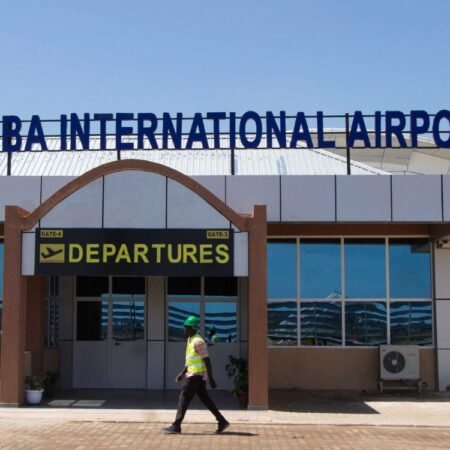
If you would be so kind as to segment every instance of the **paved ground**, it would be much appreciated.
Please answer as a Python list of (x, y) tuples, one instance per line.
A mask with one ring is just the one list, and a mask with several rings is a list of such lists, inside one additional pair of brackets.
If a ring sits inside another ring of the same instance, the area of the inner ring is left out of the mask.
[(309, 448), (314, 449), (445, 449), (450, 447), (450, 429), (337, 426), (287, 425), (234, 425), (222, 435), (212, 435), (212, 424), (189, 424), (185, 426), (181, 435), (165, 435), (160, 432), (161, 424), (156, 423), (114, 422), (60, 422), (51, 424), (39, 422), (35, 423), (9, 425), (1, 424), (0, 448), (29, 449), (144, 449), (194, 449), (198, 450), (209, 449), (238, 449), (279, 450)]
[(214, 398), (232, 425), (222, 436), (214, 435), (215, 425), (209, 412), (203, 410), (198, 403), (194, 403), (186, 418), (182, 435), (165, 435), (160, 430), (173, 420), (177, 393), (153, 393), (86, 391), (65, 393), (39, 407), (24, 407), (20, 408), (0, 407), (0, 448), (15, 449), (118, 449), (122, 448), (149, 449), (274, 449), (281, 450), (293, 448), (356, 449), (450, 449), (450, 394), (432, 394), (366, 395), (343, 393), (307, 393), (300, 391), (277, 391), (271, 393), (270, 411), (248, 411), (236, 409), (235, 400), (226, 393), (214, 392)]

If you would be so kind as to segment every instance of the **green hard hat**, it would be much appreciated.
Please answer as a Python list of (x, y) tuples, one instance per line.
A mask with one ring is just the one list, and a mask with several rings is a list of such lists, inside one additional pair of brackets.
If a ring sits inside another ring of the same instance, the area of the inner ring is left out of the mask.
[(184, 322), (184, 326), (186, 326), (197, 329), (199, 327), (200, 323), (200, 321), (198, 317), (194, 316), (188, 316)]

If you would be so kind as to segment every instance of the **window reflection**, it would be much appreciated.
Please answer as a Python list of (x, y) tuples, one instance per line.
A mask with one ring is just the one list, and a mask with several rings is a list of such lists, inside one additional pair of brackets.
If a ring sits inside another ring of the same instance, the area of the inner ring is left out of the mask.
[(382, 302), (347, 302), (345, 307), (346, 345), (352, 346), (365, 345), (378, 345), (387, 343), (387, 326), (386, 303)]
[(296, 302), (270, 302), (268, 305), (268, 341), (269, 345), (297, 345), (297, 331), (298, 327), (297, 322), (297, 306)]
[(300, 319), (301, 341), (302, 345), (322, 345), (333, 346), (342, 344), (342, 315), (340, 302), (301, 302), (300, 311)]
[(268, 284), (268, 298), (295, 298), (297, 295), (297, 286), (296, 269), (297, 265), (296, 246), (296, 240), (289, 239), (283, 240), (271, 239), (268, 243), (267, 252), (268, 270), (267, 268)]
[(432, 345), (432, 302), (392, 302), (390, 306), (391, 336), (391, 344), (397, 344)]
[(168, 307), (168, 337), (169, 341), (185, 341), (184, 332), (184, 326), (183, 324), (186, 318), (191, 315), (198, 317), (200, 317), (200, 302), (169, 302)]
[(144, 301), (113, 301), (113, 308), (112, 324), (113, 332), (113, 340), (125, 340), (129, 341), (142, 340), (144, 339), (144, 324), (145, 320), (144, 311)]
[(77, 303), (77, 340), (82, 341), (98, 341), (106, 339), (108, 327), (108, 301), (81, 301)]
[(209, 302), (205, 304), (205, 337), (209, 345), (213, 345), (217, 343), (232, 343), (237, 342), (237, 305), (233, 302)]
[(430, 274), (431, 270), (430, 251), (430, 245), (427, 239), (390, 239), (389, 244), (389, 252), (390, 262), (389, 266), (390, 288), (390, 298), (431, 298), (431, 287)]
[(386, 268), (385, 241), (381, 239), (345, 239), (345, 286), (347, 298), (386, 298)]
[(341, 247), (339, 239), (302, 239), (300, 243), (300, 290), (302, 298), (341, 298)]

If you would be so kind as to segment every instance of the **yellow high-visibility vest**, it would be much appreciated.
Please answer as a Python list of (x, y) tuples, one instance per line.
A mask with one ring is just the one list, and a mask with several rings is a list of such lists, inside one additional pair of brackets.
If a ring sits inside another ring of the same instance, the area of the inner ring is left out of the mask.
[(186, 366), (189, 373), (199, 373), (206, 372), (206, 367), (203, 360), (200, 356), (195, 349), (195, 342), (198, 340), (205, 342), (203, 338), (197, 333), (195, 335), (188, 339), (187, 343), (186, 352)]

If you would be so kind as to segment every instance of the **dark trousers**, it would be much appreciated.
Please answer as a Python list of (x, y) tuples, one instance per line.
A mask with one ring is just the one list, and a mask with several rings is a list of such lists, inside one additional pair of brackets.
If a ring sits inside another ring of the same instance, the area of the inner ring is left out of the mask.
[(196, 393), (202, 402), (211, 412), (219, 423), (225, 421), (224, 416), (220, 413), (215, 404), (208, 394), (206, 388), (206, 383), (201, 376), (192, 376), (185, 379), (180, 393), (177, 411), (176, 418), (173, 424), (176, 427), (180, 427), (190, 403)]

